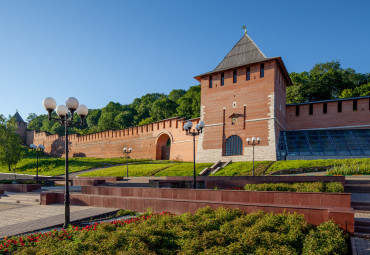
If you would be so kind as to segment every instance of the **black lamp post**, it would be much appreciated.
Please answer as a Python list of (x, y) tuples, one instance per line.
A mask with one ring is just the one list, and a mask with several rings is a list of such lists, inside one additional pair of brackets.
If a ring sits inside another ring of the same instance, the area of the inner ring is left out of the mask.
[(37, 146), (33, 144), (32, 145), (31, 143), (30, 148), (36, 152), (37, 162), (37, 168), (36, 179), (38, 182), (38, 167), (39, 157), (39, 153), (41, 154), (44, 150), (45, 148), (46, 147), (40, 144), (41, 145)]
[(127, 179), (129, 177), (128, 174), (128, 163), (129, 155), (132, 151), (132, 147), (131, 147), (127, 149), (127, 147), (124, 147), (123, 150), (126, 160), (127, 159), (126, 163), (127, 169), (126, 175)]
[(184, 130), (186, 131), (186, 135), (190, 135), (193, 136), (193, 160), (194, 164), (193, 171), (193, 189), (196, 189), (196, 175), (195, 158), (195, 136), (196, 136), (203, 132), (202, 131), (205, 125), (204, 121), (200, 121), (199, 124), (197, 124), (193, 130), (192, 132), (191, 129), (194, 124), (190, 121), (188, 121), (184, 126)]
[[(65, 222), (62, 228), (67, 228), (70, 223), (70, 205), (69, 182), (68, 159), (68, 154), (69, 150), (68, 145), (68, 128), (77, 123), (73, 121), (75, 111), (81, 119), (80, 125), (82, 126), (84, 124), (84, 120), (88, 113), (88, 108), (84, 105), (79, 103), (77, 99), (73, 97), (67, 98), (66, 102), (66, 106), (62, 105), (59, 105), (56, 107), (56, 102), (52, 97), (48, 97), (44, 99), (43, 104), (45, 108), (48, 112), (49, 117), (49, 121), (53, 120), (60, 123), (60, 125), (65, 127), (65, 202), (64, 200), (65, 208)], [(59, 118), (52, 118), (51, 115), (55, 108), (56, 108), (56, 112)]]
[(257, 139), (254, 137), (250, 138), (252, 139), (248, 138), (247, 139), (248, 145), (252, 145), (253, 149), (253, 176), (255, 176), (254, 158), (254, 147), (255, 145), (260, 143), (261, 139), (259, 136)]

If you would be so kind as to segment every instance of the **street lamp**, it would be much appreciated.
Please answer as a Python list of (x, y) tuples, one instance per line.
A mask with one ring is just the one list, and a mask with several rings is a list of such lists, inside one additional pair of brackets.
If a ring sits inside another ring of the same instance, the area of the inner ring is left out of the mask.
[(186, 135), (190, 135), (193, 136), (193, 159), (194, 163), (193, 172), (193, 189), (196, 189), (196, 175), (195, 158), (195, 136), (200, 134), (201, 133), (205, 125), (204, 121), (200, 121), (199, 124), (197, 124), (193, 130), (192, 132), (191, 129), (194, 124), (190, 121), (188, 121), (184, 126), (184, 130), (186, 131)]
[(248, 138), (247, 139), (248, 145), (252, 145), (253, 149), (253, 177), (255, 174), (254, 159), (254, 147), (255, 145), (260, 143), (261, 139), (259, 136), (257, 139), (254, 137), (250, 138), (252, 139)]
[(33, 144), (31, 144), (30, 147), (32, 150), (36, 152), (37, 160), (37, 168), (36, 179), (38, 182), (38, 166), (39, 152), (40, 154), (44, 151), (45, 147), (46, 146), (39, 144), (41, 145), (37, 146)]
[[(70, 206), (69, 183), (68, 160), (68, 150), (69, 152), (68, 143), (68, 128), (73, 125), (78, 123), (73, 121), (75, 111), (81, 119), (80, 125), (82, 126), (84, 124), (84, 120), (88, 113), (88, 108), (84, 105), (79, 103), (77, 99), (73, 97), (66, 98), (66, 105), (57, 105), (55, 100), (49, 96), (43, 100), (43, 104), (48, 113), (48, 117), (49, 121), (53, 120), (60, 123), (60, 125), (65, 127), (65, 202), (64, 200), (65, 208), (65, 222), (63, 226), (66, 229), (70, 223)], [(59, 118), (52, 118), (51, 115), (56, 107), (56, 112)]]
[(128, 174), (128, 163), (129, 155), (132, 151), (132, 147), (131, 147), (127, 149), (127, 147), (124, 147), (123, 150), (125, 156), (127, 160), (126, 162), (127, 168), (127, 172), (126, 174), (127, 178), (129, 177)]

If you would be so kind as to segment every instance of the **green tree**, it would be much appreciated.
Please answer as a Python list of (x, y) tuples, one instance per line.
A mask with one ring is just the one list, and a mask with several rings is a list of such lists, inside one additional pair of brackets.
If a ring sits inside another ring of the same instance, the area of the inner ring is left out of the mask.
[(7, 166), (9, 171), (13, 169), (15, 174), (15, 167), (23, 155), (22, 144), (21, 140), (18, 134), (15, 133), (16, 127), (15, 123), (12, 119), (7, 121), (3, 116), (0, 116), (0, 165)]
[[(350, 90), (354, 90), (357, 87), (368, 82), (370, 75), (357, 73), (352, 68), (343, 69), (341, 66), (339, 61), (332, 61), (330, 62), (316, 64), (309, 72), (295, 73), (294, 72), (290, 74), (293, 84), (293, 86), (287, 88), (287, 103), (299, 103), (311, 101), (324, 100), (337, 98), (343, 96), (342, 93), (345, 89)], [(349, 91), (344, 92), (348, 94)]]
[(176, 102), (173, 101), (167, 98), (162, 98), (154, 102), (150, 110), (150, 116), (154, 119), (152, 120), (157, 121), (162, 119), (166, 119), (171, 117), (175, 117), (173, 116), (176, 115), (176, 108), (177, 106)]
[(175, 89), (173, 90), (169, 93), (168, 98), (176, 103), (178, 103), (178, 100), (186, 94), (186, 90), (180, 89)]
[(144, 125), (154, 122), (153, 118), (152, 117), (148, 117), (148, 118), (142, 120), (137, 124), (140, 125)]
[(200, 116), (200, 101), (201, 85), (197, 85), (189, 88), (189, 89), (184, 96), (179, 99), (178, 101), (179, 107), (178, 105), (177, 111), (178, 115), (185, 118), (195, 118)]
[(115, 118), (116, 126), (122, 129), (126, 127), (132, 126), (133, 120), (134, 120), (134, 116), (132, 112), (127, 110), (126, 111), (120, 112)]

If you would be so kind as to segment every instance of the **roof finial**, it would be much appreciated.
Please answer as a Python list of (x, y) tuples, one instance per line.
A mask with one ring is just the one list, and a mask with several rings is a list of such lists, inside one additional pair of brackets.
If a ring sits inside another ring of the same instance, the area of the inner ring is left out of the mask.
[(241, 28), (244, 29), (244, 33), (246, 36), (247, 33), (246, 26), (245, 25)]

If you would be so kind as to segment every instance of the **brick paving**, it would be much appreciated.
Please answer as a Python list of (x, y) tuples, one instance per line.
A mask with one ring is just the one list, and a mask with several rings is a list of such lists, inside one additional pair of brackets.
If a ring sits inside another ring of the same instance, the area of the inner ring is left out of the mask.
[[(63, 224), (64, 222), (64, 205), (60, 204), (42, 206), (38, 205), (34, 206), (21, 205), (17, 205), (1, 203), (0, 206), (0, 238), (4, 238), (6, 236), (11, 236), (52, 227)], [(117, 209), (92, 207), (90, 206), (71, 206), (71, 221), (79, 220), (111, 212), (117, 211)]]

